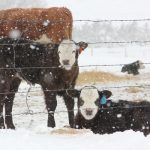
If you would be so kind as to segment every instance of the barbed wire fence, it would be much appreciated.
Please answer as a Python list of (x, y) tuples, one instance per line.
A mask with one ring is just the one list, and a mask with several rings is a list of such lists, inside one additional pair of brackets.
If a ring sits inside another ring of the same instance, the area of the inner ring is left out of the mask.
[[(150, 19), (148, 18), (146, 19), (130, 19), (132, 20), (127, 19), (123, 20), (124, 19), (116, 20), (73, 20), (73, 22), (89, 22), (93, 23), (110, 22), (143, 22), (148, 21), (149, 23)], [(92, 45), (97, 44), (135, 44), (140, 43), (138, 44), (150, 43), (150, 40), (146, 41), (141, 41), (135, 40), (137, 41), (132, 40), (134, 41), (105, 41), (87, 42), (87, 43)], [(30, 115), (43, 114), (47, 114), (47, 112), (43, 111), (35, 112), (32, 110), (30, 108), (27, 101), (27, 95), (26, 96), (26, 103), (28, 111), (27, 112), (17, 113), (12, 114), (13, 116), (24, 115)], [(127, 86), (127, 85), (118, 86), (104, 87), (100, 87), (103, 89), (109, 89), (116, 88), (116, 89), (132, 87), (145, 88), (150, 88), (150, 84), (146, 84), (144, 85), (131, 85)], [(107, 67), (113, 67), (127, 65), (125, 64), (96, 64), (94, 65), (84, 65), (78, 66), (81, 68), (88, 67), (102, 67), (100, 66)], [(38, 67), (29, 67), (15, 68), (16, 69), (31, 69), (48, 68), (60, 68), (58, 67), (40, 67), (36, 66)], [(150, 107), (149, 105), (146, 105), (142, 106), (133, 106), (129, 108), (127, 107), (123, 107), (121, 108), (128, 109), (133, 108), (148, 107), (148, 108)], [(48, 91), (54, 91), (71, 90), (75, 90), (73, 89), (57, 89), (55, 90), (45, 90)], [(16, 92), (22, 94), (23, 93), (27, 94), (28, 92), (33, 92), (37, 92), (37, 90), (35, 91), (30, 90), (30, 87), (27, 93), (23, 91), (19, 92)], [(15, 69), (13, 68), (8, 67), (6, 68), (0, 68), (0, 70), (8, 70)], [(63, 22), (61, 21), (63, 20), (59, 21), (54, 20), (49, 23), (56, 23)], [(9, 21), (14, 21), (12, 20), (0, 20), (0, 24), (1, 23)], [(6, 44), (0, 43), (0, 46), (11, 45), (15, 45), (13, 44)], [(66, 112), (68, 111), (57, 111), (54, 113), (61, 113)], [(150, 62), (146, 63), (142, 63), (145, 65), (150, 65)], [(30, 43), (22, 43), (19, 45), (25, 45)], [(7, 93), (8, 94), (13, 93), (17, 93), (15, 92), (7, 92)], [(103, 109), (109, 109), (111, 108), (100, 108)], [(32, 21), (31, 23), (37, 23), (33, 21)], [(1, 93), (0, 93), (1, 94), (7, 94), (6, 93)], [(115, 106), (114, 108), (110, 107), (112, 108), (110, 109), (115, 109)], [(76, 108), (75, 111), (77, 111)], [(37, 87), (36, 89), (38, 89)]]
[(75, 22), (95, 22), (93, 23), (97, 22), (95, 23), (108, 22), (141, 22), (150, 21), (150, 18), (142, 18), (144, 19), (140, 18), (142, 19), (101, 19), (97, 20), (89, 19), (82, 19), (72, 20)]

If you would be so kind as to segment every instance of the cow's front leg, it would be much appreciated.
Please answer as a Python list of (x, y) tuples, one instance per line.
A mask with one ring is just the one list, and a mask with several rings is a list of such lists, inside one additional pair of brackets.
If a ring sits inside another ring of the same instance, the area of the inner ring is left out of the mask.
[(2, 73), (4, 72), (1, 72), (0, 77), (0, 129), (4, 129), (5, 127), (3, 115), (4, 101), (6, 94), (7, 93), (9, 92), (10, 82), (9, 84), (10, 79), (6, 76), (8, 75), (4, 73), (6, 72)]
[(15, 129), (15, 127), (13, 123), (12, 112), (13, 103), (15, 95), (15, 94), (18, 90), (19, 86), (21, 82), (22, 81), (18, 78), (15, 78), (11, 83), (9, 93), (5, 97), (4, 104), (5, 102), (5, 123), (8, 129)]
[[(3, 102), (0, 100), (0, 129), (4, 129), (5, 128), (4, 124), (3, 111)], [(0, 96), (0, 99), (1, 99), (2, 96)]]
[(46, 106), (48, 113), (48, 125), (47, 123), (48, 127), (53, 127), (51, 128), (55, 127), (55, 124), (54, 113), (57, 105), (56, 94), (55, 92), (52, 92), (44, 90), (45, 100)]
[(67, 93), (66, 92), (63, 96), (65, 103), (65, 104), (67, 108), (68, 113), (69, 123), (70, 127), (73, 128), (75, 127), (74, 122), (74, 99), (75, 98), (71, 97), (72, 96)]

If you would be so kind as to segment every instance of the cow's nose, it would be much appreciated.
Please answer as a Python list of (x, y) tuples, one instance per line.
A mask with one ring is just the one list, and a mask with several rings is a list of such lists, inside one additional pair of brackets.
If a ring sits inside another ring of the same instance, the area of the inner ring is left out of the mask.
[(89, 108), (84, 111), (86, 111), (86, 115), (92, 115), (92, 111), (93, 113), (92, 109)]
[(69, 65), (69, 60), (67, 59), (65, 60), (63, 60), (63, 64), (65, 65)]

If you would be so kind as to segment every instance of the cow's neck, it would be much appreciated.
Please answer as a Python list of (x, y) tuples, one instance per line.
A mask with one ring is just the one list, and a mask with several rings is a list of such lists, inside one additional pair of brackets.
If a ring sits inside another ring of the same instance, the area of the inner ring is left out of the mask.
[(62, 69), (60, 76), (61, 76), (61, 82), (67, 86), (74, 84), (73, 82), (75, 82), (79, 71), (78, 65), (77, 67), (72, 67), (72, 69), (70, 70), (66, 70)]

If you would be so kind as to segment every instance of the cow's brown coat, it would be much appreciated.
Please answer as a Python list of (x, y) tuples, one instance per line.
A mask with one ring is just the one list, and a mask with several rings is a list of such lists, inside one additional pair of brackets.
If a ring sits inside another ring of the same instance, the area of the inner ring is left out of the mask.
[(43, 37), (45, 37), (55, 43), (59, 43), (64, 39), (71, 39), (72, 37), (72, 15), (70, 11), (67, 8), (63, 7), (53, 7), (51, 8), (34, 8), (28, 9), (30, 8), (25, 9), (21, 8), (15, 8), (11, 9), (3, 10), (0, 11), (0, 36), (9, 36), (10, 32), (15, 29), (20, 31), (21, 33), (21, 37), (30, 39), (31, 40), (38, 40)]

